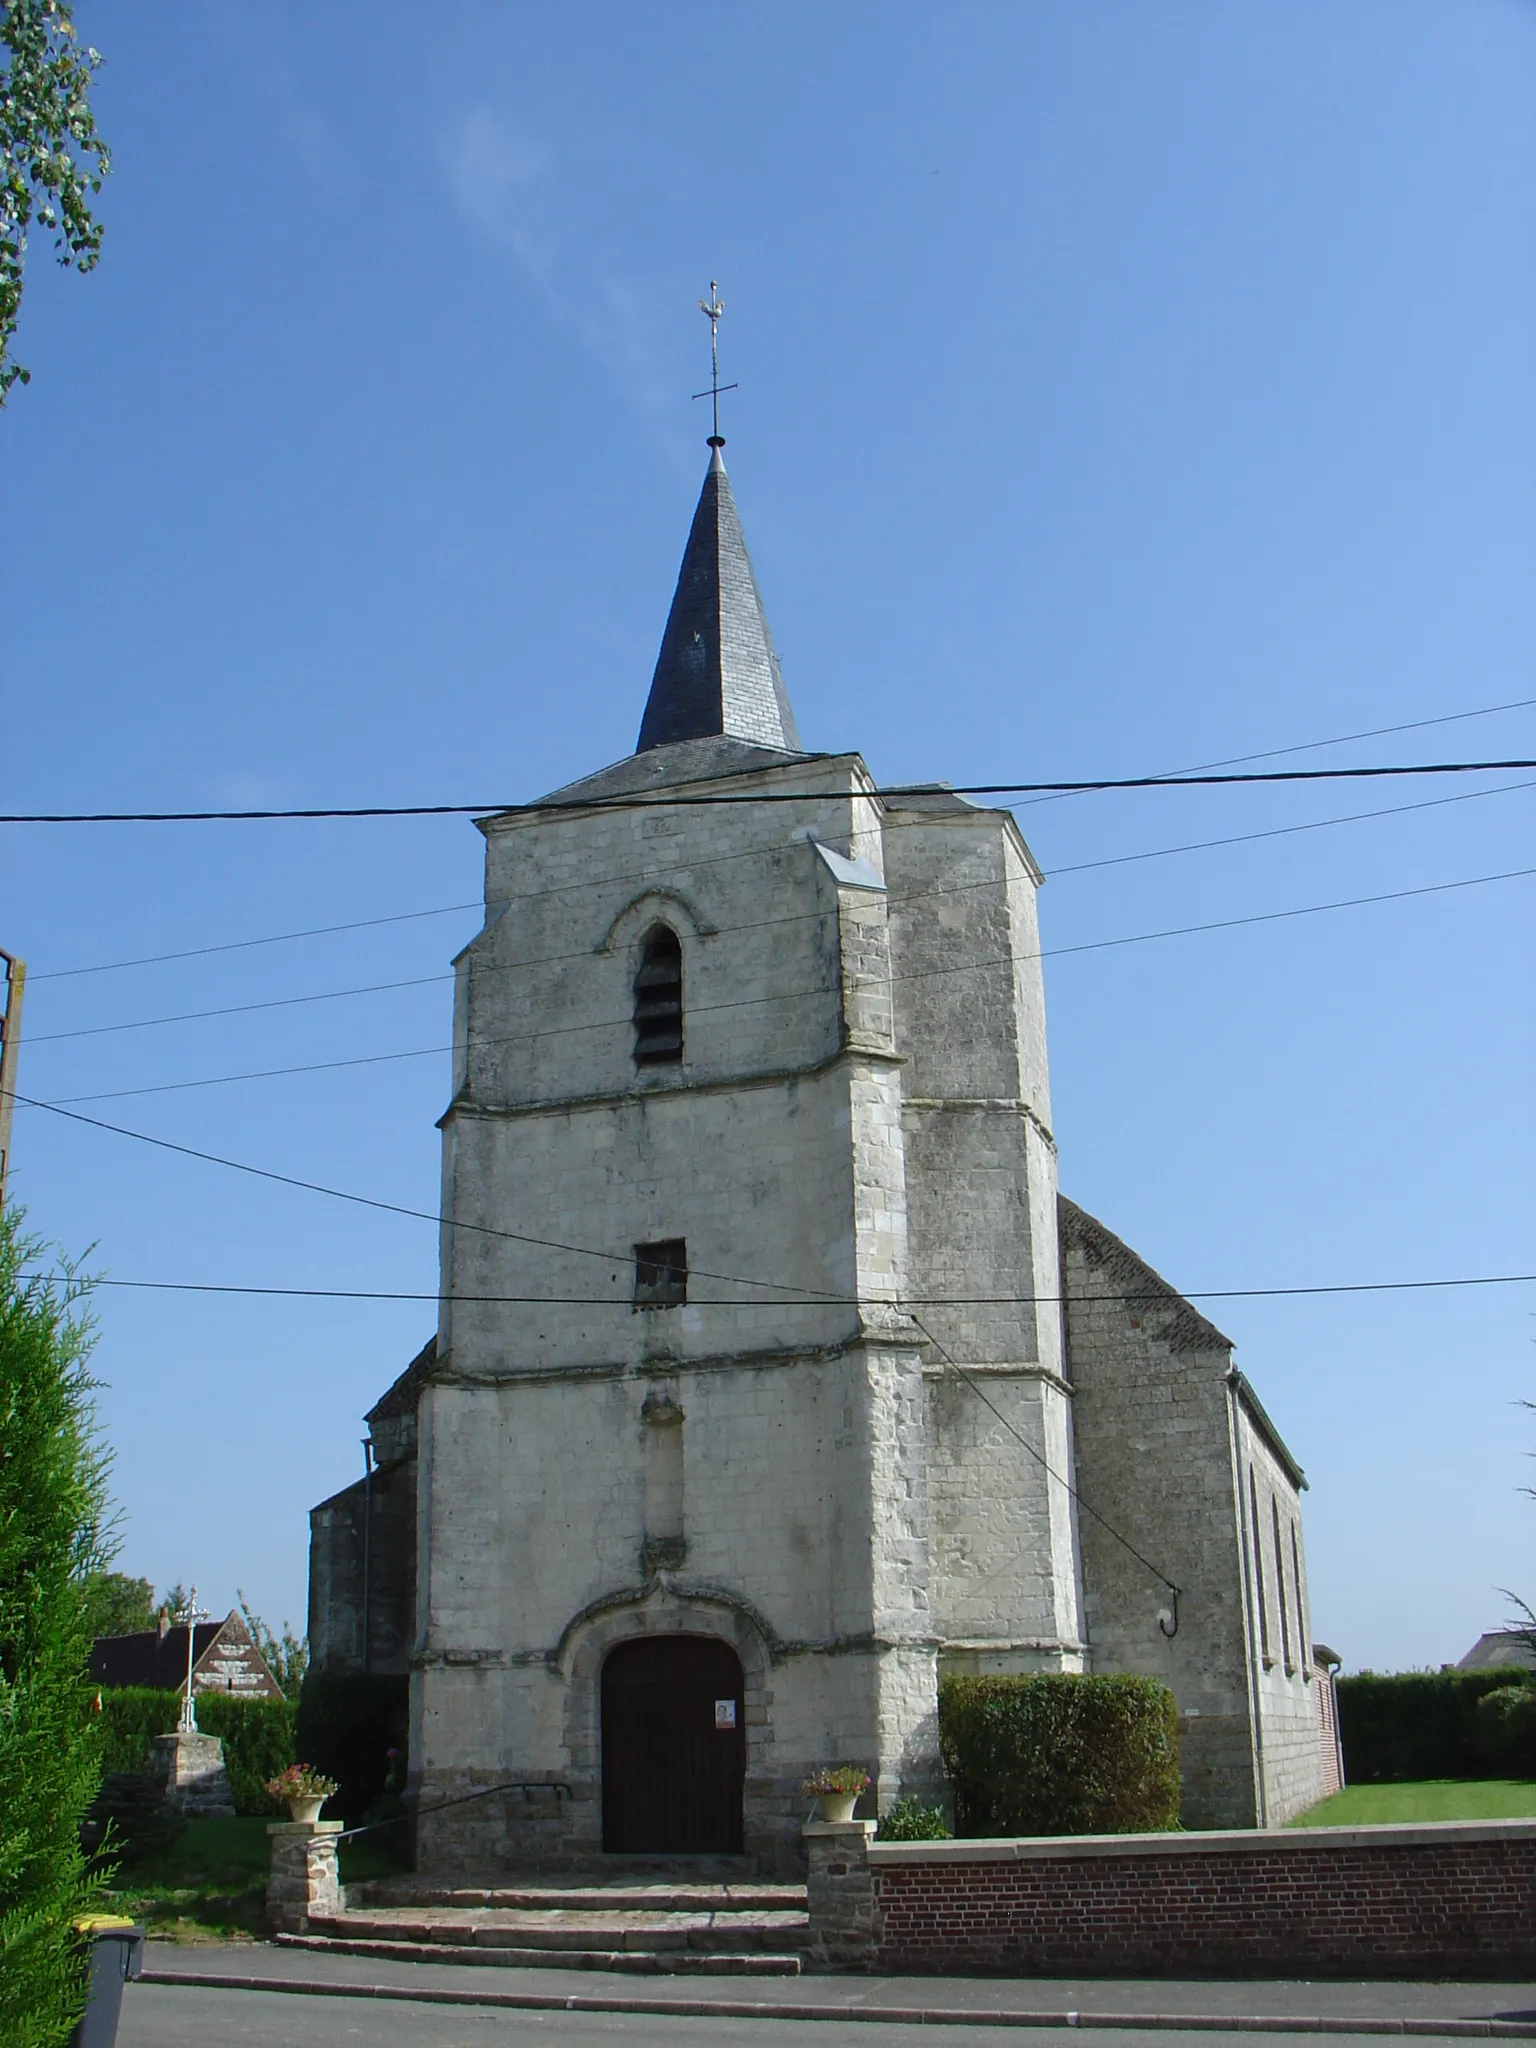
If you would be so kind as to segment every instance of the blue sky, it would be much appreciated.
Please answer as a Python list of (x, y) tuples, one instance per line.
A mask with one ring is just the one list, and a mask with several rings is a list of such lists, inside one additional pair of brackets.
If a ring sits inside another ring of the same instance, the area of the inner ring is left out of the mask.
[[(116, 152), (102, 267), (84, 282), (49, 270), (37, 245), (18, 351), (35, 376), (0, 417), (0, 670), (6, 810), (524, 800), (631, 750), (702, 466), (708, 333), (694, 302), (719, 276), (731, 473), (807, 746), (860, 749), (880, 777), (971, 781), (1163, 771), (1535, 699), (1536, 14), (1517, 4), (889, 5), (237, 5), (162, 10), (77, 0), (82, 31), (105, 51), (98, 117)], [(1054, 958), (1047, 979), (1062, 1184), (1181, 1287), (1239, 1289), (1530, 1272), (1533, 1258), (1530, 878)], [(22, 1089), (162, 1137), (421, 1209), (434, 1205), (452, 954), (474, 928), (480, 841), (468, 822), (0, 829), (0, 941), (31, 963)], [(1500, 1585), (1536, 1588), (1530, 1472), (1533, 1288), (1233, 1300), (1211, 1308), (1312, 1480), (1307, 1519), (1315, 1630), (1354, 1666), (1438, 1664), (1505, 1617)], [(427, 1305), (148, 1293), (109, 1287), (98, 1300), (127, 1570), (301, 1619), (309, 1506), (359, 1470), (360, 1415), (432, 1328)], [(1051, 950), (1536, 866), (1529, 776), (1473, 781), (1084, 797), (1023, 807)], [(116, 1278), (433, 1291), (433, 1228), (281, 1188), (22, 1109), (15, 1167), (34, 1225)], [(1531, 755), (1529, 707), (1318, 750), (1297, 764)], [(97, 975), (68, 970), (407, 912), (420, 919)], [(387, 982), (415, 986), (128, 1030), (98, 1028)], [(168, 1084), (404, 1051), (422, 1056), (203, 1088)], [(1239, 845), (1094, 867), (1119, 856), (1271, 830)], [(1310, 831), (1281, 829), (1453, 796), (1460, 800)]]

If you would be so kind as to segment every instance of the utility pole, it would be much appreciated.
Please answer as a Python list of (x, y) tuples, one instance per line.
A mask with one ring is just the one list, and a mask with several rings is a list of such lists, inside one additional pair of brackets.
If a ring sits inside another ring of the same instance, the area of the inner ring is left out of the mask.
[(0, 961), (3, 965), (3, 1006), (0, 1010), (0, 1207), (4, 1202), (10, 1161), (12, 1125), (17, 1075), (23, 997), (26, 971), (22, 961), (0, 949)]

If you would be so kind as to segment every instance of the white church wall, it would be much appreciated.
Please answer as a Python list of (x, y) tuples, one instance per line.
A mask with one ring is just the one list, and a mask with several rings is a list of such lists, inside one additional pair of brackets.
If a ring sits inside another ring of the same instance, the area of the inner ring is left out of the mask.
[[(793, 803), (523, 816), (486, 821), (488, 926), (470, 948), (470, 1077), (476, 1099), (504, 1103), (635, 1094), (812, 1064), (838, 1050), (836, 895), (821, 886), (825, 872), (809, 840), (816, 836), (844, 849), (867, 839), (866, 805), (851, 794), (863, 770), (848, 757), (797, 768), (793, 787), (828, 794)], [(632, 1060), (632, 982), (644, 930), (659, 917), (683, 940), (686, 1041), (683, 1071), (655, 1067), (637, 1073)]]
[(1083, 1646), (1076, 1608), (1076, 1560), (1069, 1542), (1060, 1547), (1057, 1535), (1070, 1529), (1070, 1499), (1053, 1501), (1045, 1467), (1070, 1470), (1070, 1453), (1059, 1418), (1066, 1405), (1062, 1392), (1039, 1379), (983, 1368), (972, 1373), (981, 1393), (948, 1368), (937, 1365), (928, 1373), (929, 1488), (933, 1535), (934, 1610), (944, 1670), (988, 1674), (1083, 1668)]
[(1043, 878), (1023, 840), (1004, 828), (1003, 860), (1006, 883), (1014, 982), (1015, 1041), (1019, 1066), (1019, 1093), (1039, 1126), (1048, 1131), (1053, 1127), (1047, 1046), (1043, 964), (1037, 896)]
[[(855, 1245), (849, 1146), (851, 1111), (847, 1075), (838, 1070), (730, 1090), (678, 1090), (566, 1110), (514, 1115), (464, 1108), (455, 1117), (457, 1149), (452, 1363), (457, 1371), (495, 1373), (511, 1367), (642, 1364), (664, 1339), (666, 1356), (682, 1359), (831, 1342), (850, 1329)], [(690, 1273), (687, 1308), (662, 1323), (654, 1312), (634, 1310), (634, 1246), (685, 1239)], [(554, 1296), (522, 1306), (474, 1297)], [(605, 1248), (607, 1260), (551, 1246)]]
[(1237, 1457), (1252, 1626), (1259, 1716), (1259, 1750), (1264, 1792), (1264, 1821), (1280, 1826), (1324, 1796), (1319, 1707), (1310, 1639), (1299, 1489), (1293, 1476), (1243, 1394), (1235, 1395)]
[[(588, 1724), (595, 1726), (597, 1665), (585, 1708), (571, 1703), (561, 1645), (586, 1612), (600, 1611), (616, 1640), (639, 1626), (679, 1625), (678, 1601), (739, 1642), (743, 1627), (774, 1665), (751, 1744), (747, 1815), (762, 1852), (787, 1865), (795, 1857), (804, 1773), (827, 1760), (858, 1761), (877, 1774), (888, 1799), (909, 1788), (932, 1793), (937, 1778), (933, 1662), (927, 1607), (919, 1370), (915, 1349), (867, 1348), (755, 1370), (730, 1362), (656, 1378), (521, 1379), (487, 1390), (429, 1389), (439, 1482), (452, 1454), (454, 1510), (437, 1515), (439, 1574), (429, 1592), (428, 1698), (431, 1710), (418, 1731), (421, 1794), (428, 1800), (515, 1778), (560, 1784), (572, 1797), (518, 1797), (499, 1821), (473, 1807), (435, 1824), (427, 1857), (469, 1867), (500, 1827), (526, 1855), (559, 1857), (598, 1845), (600, 1770)], [(661, 1579), (646, 1574), (646, 1401), (662, 1385), (680, 1413), (682, 1547)], [(479, 1477), (484, 1485), (471, 1516), (462, 1511), (464, 1482)]]
[[(457, 1394), (423, 1432), (424, 1498), (436, 1501), (427, 1568), (420, 1756), (423, 1788), (441, 1793), (496, 1761), (504, 1776), (563, 1782), (572, 1799), (509, 1806), (503, 1826), (537, 1855), (597, 1842), (601, 1766), (594, 1753), (597, 1669), (582, 1707), (558, 1646), (600, 1627), (604, 1642), (690, 1611), (699, 1627), (746, 1628), (773, 1665), (749, 1728), (748, 1833), (796, 1842), (804, 1771), (843, 1756), (878, 1772), (885, 1795), (933, 1787), (937, 1767), (921, 1374), (916, 1343), (852, 1341), (905, 1288), (906, 1184), (899, 1070), (893, 1062), (885, 910), (868, 806), (843, 798), (830, 806), (686, 811), (684, 831), (647, 833), (659, 819), (631, 814), (492, 830), (487, 865), (494, 912), (469, 957), (462, 1001), (466, 1088), (445, 1121), (445, 1191), (456, 1219), (446, 1247), (454, 1301), (434, 1401)], [(635, 946), (660, 914), (682, 940), (685, 1054), (681, 1069), (634, 1069), (630, 1011)], [(687, 1243), (687, 1305), (635, 1311), (633, 1246), (678, 1237)], [(445, 1818), (423, 1853), (452, 1863), (478, 1852), (474, 1810), (463, 1839)], [(806, 832), (868, 864), (867, 885), (843, 887)], [(545, 1032), (543, 1050), (504, 1044), (529, 1029)], [(598, 944), (573, 961), (572, 926)], [(606, 1261), (561, 1246), (608, 1247)], [(565, 1030), (591, 1014), (600, 1030)]]
[[(941, 809), (895, 812), (886, 833), (897, 1044), (903, 1055), (910, 1269), (919, 1322), (935, 1339), (928, 1384), (928, 1467), (933, 1536), (932, 1598), (946, 1667), (988, 1670), (1080, 1669), (1083, 1652), (1079, 1573), (1071, 1496), (1072, 1442), (1061, 1371), (1055, 1168), (1044, 1067), (1044, 1010), (1033, 899), (1038, 878), (1010, 819), (946, 801)], [(944, 1354), (979, 1377), (1008, 1422), (999, 1421), (945, 1363)]]
[[(1303, 1793), (1301, 1671), (1259, 1674), (1261, 1773), (1252, 1711), (1225, 1343), (1182, 1303), (1150, 1317), (1117, 1298), (1125, 1280), (1077, 1243), (1067, 1254), (1073, 1309), (1065, 1319), (1033, 863), (1010, 819), (945, 800), (880, 817), (854, 756), (733, 778), (729, 793), (811, 786), (806, 800), (488, 821), (486, 926), (458, 965), (454, 1102), (444, 1120), (445, 1310), (420, 1432), (418, 1652), (413, 1756), (424, 1797), (515, 1778), (562, 1791), (464, 1808), (425, 1832), (422, 1867), (462, 1868), (491, 1853), (568, 1859), (601, 1843), (601, 1659), (636, 1632), (707, 1632), (733, 1644), (745, 1672), (748, 1843), (781, 1868), (794, 1859), (804, 1771), (832, 1760), (875, 1772), (877, 1800), (937, 1789), (936, 1670), (1134, 1669), (1166, 1676), (1180, 1702), (1188, 1816), (1198, 1825), (1254, 1819), (1258, 1779), (1276, 1806)], [(662, 918), (682, 946), (684, 1059), (677, 1066), (635, 1066), (631, 987), (648, 928)], [(687, 1244), (687, 1303), (635, 1308), (635, 1247), (680, 1238)], [(1176, 1637), (1156, 1625), (1164, 1591), (1073, 1504), (1072, 1483), (1184, 1589)], [(944, 1363), (940, 1345), (974, 1376), (1005, 1422)], [(1256, 1438), (1254, 1484), (1276, 1491)]]

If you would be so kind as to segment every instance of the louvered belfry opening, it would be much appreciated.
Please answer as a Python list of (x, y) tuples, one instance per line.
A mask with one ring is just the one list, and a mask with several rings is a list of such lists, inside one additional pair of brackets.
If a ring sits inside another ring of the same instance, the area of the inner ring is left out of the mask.
[(676, 934), (664, 925), (656, 925), (647, 935), (634, 985), (634, 1058), (637, 1065), (680, 1064), (683, 1056), (682, 974), (681, 946)]

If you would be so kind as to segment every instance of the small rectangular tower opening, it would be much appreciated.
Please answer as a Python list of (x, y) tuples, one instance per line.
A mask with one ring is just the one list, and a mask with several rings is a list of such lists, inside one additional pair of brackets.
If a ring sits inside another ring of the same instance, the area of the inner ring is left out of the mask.
[(682, 959), (680, 943), (675, 933), (659, 923), (647, 935), (633, 986), (634, 1061), (639, 1065), (681, 1064), (683, 1054)]
[(686, 1300), (687, 1274), (687, 1248), (683, 1239), (634, 1246), (635, 1263), (634, 1308), (639, 1309), (667, 1308), (682, 1305)]

